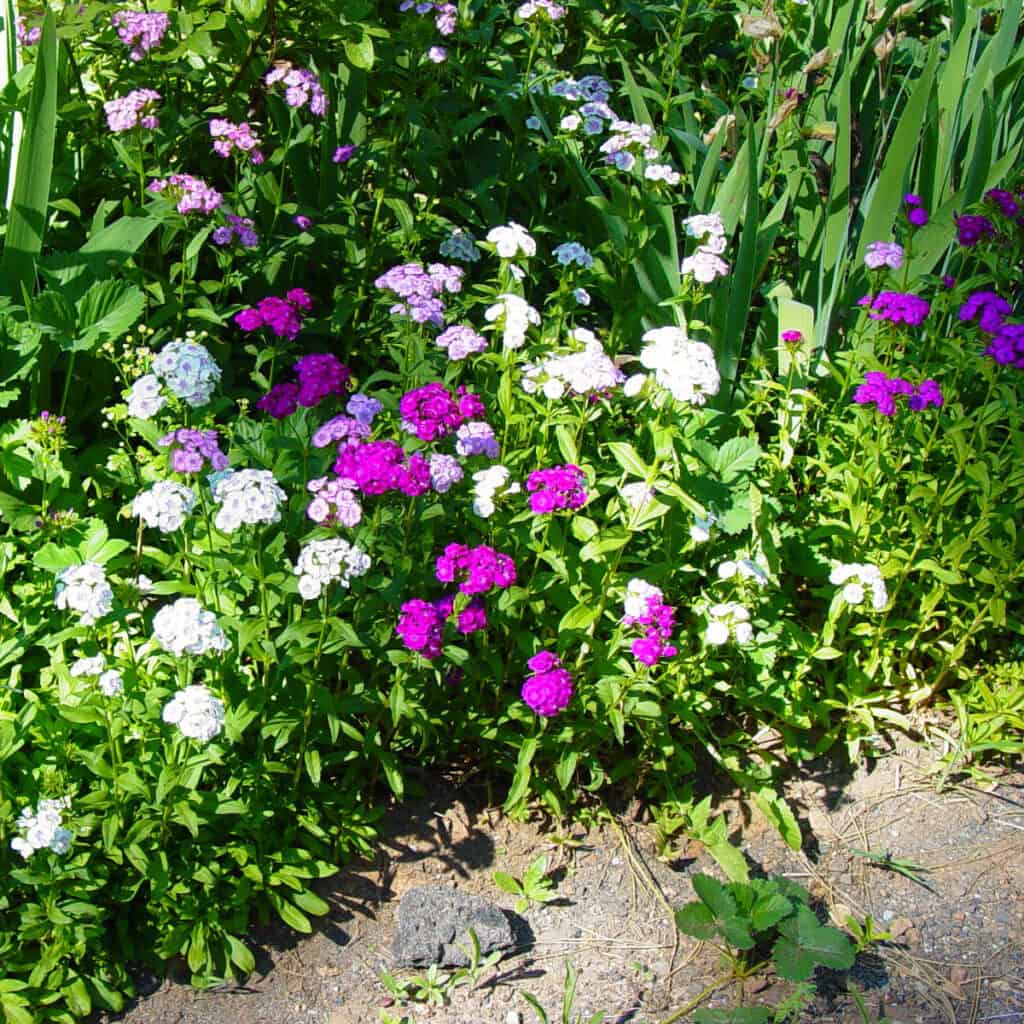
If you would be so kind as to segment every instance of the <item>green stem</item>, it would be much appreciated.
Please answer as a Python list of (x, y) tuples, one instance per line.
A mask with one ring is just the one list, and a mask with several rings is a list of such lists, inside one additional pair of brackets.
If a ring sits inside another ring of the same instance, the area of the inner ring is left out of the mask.
[(693, 999), (680, 1009), (663, 1020), (660, 1024), (673, 1024), (689, 1014), (715, 992), (733, 980), (734, 975), (731, 971), (728, 975), (722, 975), (705, 988)]

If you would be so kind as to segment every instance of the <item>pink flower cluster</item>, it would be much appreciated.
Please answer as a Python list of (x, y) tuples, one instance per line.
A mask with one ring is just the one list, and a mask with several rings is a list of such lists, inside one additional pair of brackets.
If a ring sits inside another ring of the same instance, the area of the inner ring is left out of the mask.
[(134, 62), (141, 61), (150, 50), (160, 45), (169, 26), (169, 15), (161, 12), (135, 11), (125, 9), (117, 12), (111, 18), (111, 25), (117, 29), (119, 37), (124, 44), (130, 47), (129, 57)]
[(463, 386), (458, 389), (457, 395), (452, 395), (440, 382), (433, 382), (408, 392), (401, 398), (399, 407), (404, 429), (424, 441), (430, 442), (449, 435), (467, 421), (485, 415), (485, 410), (482, 400)]
[(459, 580), (459, 590), (463, 593), (469, 595), (486, 593), (494, 587), (505, 590), (516, 581), (516, 567), (511, 557), (485, 545), (473, 547), (453, 542), (445, 548), (444, 554), (437, 559), (435, 573), (438, 581), (448, 583)]
[(545, 514), (564, 509), (574, 510), (583, 506), (588, 498), (584, 488), (585, 476), (580, 467), (570, 464), (534, 471), (527, 479), (526, 488), (530, 495), (529, 501), (531, 509), (535, 514)]
[(367, 442), (351, 441), (339, 447), (333, 470), (338, 476), (347, 478), (353, 481), (357, 489), (365, 494), (379, 495), (391, 491), (398, 491), (410, 497), (420, 496), (430, 489), (431, 479), (428, 459), (417, 453), (407, 456), (401, 446), (393, 441), (380, 440)]
[[(408, 649), (419, 652), (425, 658), (432, 660), (440, 655), (445, 623), (454, 611), (454, 597), (447, 595), (434, 601), (414, 599), (403, 604), (395, 631)], [(456, 616), (456, 629), (465, 636), (487, 628), (487, 618), (485, 606), (480, 598), (474, 598)]]
[(644, 636), (633, 640), (631, 646), (632, 654), (643, 664), (653, 666), (662, 658), (671, 658), (678, 653), (677, 648), (669, 642), (675, 625), (675, 608), (664, 603), (660, 592), (647, 596), (646, 609), (641, 615), (625, 615), (622, 621), (624, 626), (639, 625), (644, 626)]
[(452, 325), (439, 334), (436, 339), (437, 347), (446, 350), (449, 361), (459, 361), (471, 354), (479, 353), (487, 349), (487, 340), (470, 327), (459, 325)]
[(223, 200), (221, 194), (212, 188), (202, 179), (186, 174), (173, 174), (164, 179), (153, 179), (146, 188), (151, 193), (164, 194), (175, 202), (178, 212), (186, 215), (191, 212), (211, 213), (221, 206)]
[(544, 717), (553, 717), (568, 706), (573, 693), (572, 677), (556, 654), (542, 650), (526, 662), (532, 673), (523, 683), (521, 690), (521, 696), (525, 703), (536, 713)]
[(19, 44), (23, 46), (30, 46), (38, 44), (41, 38), (42, 31), (41, 26), (34, 26), (27, 29), (23, 18), (19, 16), (16, 21), (16, 37)]
[(930, 405), (942, 407), (944, 400), (939, 386), (936, 381), (929, 379), (914, 387), (909, 381), (896, 377), (890, 378), (882, 371), (869, 371), (864, 374), (865, 383), (859, 386), (854, 395), (853, 401), (858, 404), (875, 404), (879, 412), (888, 417), (894, 416), (896, 409), (896, 396), (901, 395), (908, 397), (908, 407), (915, 411), (920, 411)]
[(278, 337), (294, 340), (302, 326), (302, 312), (308, 312), (312, 307), (312, 300), (308, 293), (299, 287), (288, 291), (284, 298), (269, 296), (261, 300), (256, 306), (241, 311), (235, 315), (234, 321), (243, 331), (250, 332), (266, 326)]
[(246, 121), (238, 124), (222, 119), (214, 118), (209, 123), (209, 133), (214, 140), (213, 149), (218, 155), (225, 158), (229, 157), (234, 150), (247, 154), (252, 164), (259, 165), (266, 159), (259, 147), (260, 139)]
[(298, 380), (277, 384), (256, 403), (257, 408), (268, 413), (276, 419), (282, 419), (294, 413), (300, 405), (306, 408), (315, 407), (332, 393), (342, 397), (346, 392), (351, 376), (351, 370), (335, 356), (329, 353), (304, 355), (292, 366)]
[(151, 89), (133, 90), (126, 95), (103, 103), (109, 129), (116, 134), (132, 130), (137, 126), (148, 129), (156, 129), (160, 123), (153, 111), (153, 105), (161, 99), (160, 93)]
[(308, 104), (311, 113), (321, 117), (325, 114), (327, 106), (327, 98), (318, 78), (314, 73), (306, 69), (293, 67), (289, 62), (280, 62), (265, 75), (264, 82), (269, 87), (281, 81), (285, 87), (285, 101), (291, 108), (300, 109)]
[(321, 448), (349, 439), (362, 439), (370, 436), (371, 430), (369, 425), (351, 416), (342, 414), (329, 419), (314, 432), (311, 441), (314, 447)]
[(314, 496), (307, 507), (306, 513), (309, 519), (321, 526), (337, 525), (352, 527), (358, 525), (362, 517), (362, 506), (354, 492), (355, 484), (351, 479), (322, 477), (307, 482), (307, 488)]
[(172, 471), (185, 474), (202, 472), (208, 461), (213, 472), (227, 469), (230, 462), (219, 446), (219, 436), (216, 430), (201, 430), (186, 428), (180, 428), (158, 439), (158, 446), (173, 448), (170, 454)]

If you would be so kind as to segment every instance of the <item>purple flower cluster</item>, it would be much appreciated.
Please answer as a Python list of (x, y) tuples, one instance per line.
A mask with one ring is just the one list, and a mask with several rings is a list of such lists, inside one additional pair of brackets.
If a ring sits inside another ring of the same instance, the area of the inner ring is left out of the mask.
[(307, 69), (296, 68), (286, 61), (277, 63), (264, 77), (264, 83), (269, 87), (281, 81), (285, 87), (285, 101), (289, 107), (300, 109), (308, 104), (311, 113), (321, 117), (326, 113), (327, 101), (326, 95), (317, 76)]
[(544, 717), (553, 717), (568, 706), (573, 693), (572, 677), (556, 654), (542, 650), (526, 662), (533, 674), (527, 677), (521, 688), (521, 696), (525, 703), (536, 713)]
[(958, 313), (959, 320), (963, 322), (978, 320), (978, 325), (980, 329), (990, 334), (996, 333), (1012, 310), (1010, 304), (994, 291), (982, 290), (971, 294), (961, 306)]
[(505, 590), (516, 581), (516, 567), (511, 557), (485, 545), (473, 547), (453, 542), (445, 548), (444, 554), (437, 559), (435, 573), (437, 581), (448, 583), (459, 581), (459, 591), (468, 595), (486, 593), (494, 587)]
[(915, 387), (908, 381), (898, 377), (889, 377), (882, 371), (869, 371), (864, 373), (865, 383), (859, 386), (854, 395), (853, 401), (858, 404), (875, 404), (879, 412), (888, 417), (894, 416), (896, 409), (896, 396), (901, 395), (906, 396), (908, 407), (915, 411), (920, 411), (930, 405), (942, 407), (944, 400), (939, 386), (935, 380), (927, 379)]
[(995, 228), (991, 221), (986, 217), (978, 215), (963, 215), (954, 217), (959, 244), (964, 247), (974, 247), (984, 238), (994, 238), (996, 234)]
[(432, 660), (440, 655), (441, 651), (443, 628), (449, 612), (439, 606), (439, 602), (432, 602), (421, 599), (414, 599), (403, 603), (396, 628), (396, 632), (408, 649), (419, 652), (425, 658)]
[(137, 126), (152, 130), (159, 126), (159, 120), (153, 112), (153, 107), (161, 98), (160, 92), (150, 89), (137, 89), (125, 95), (103, 103), (109, 129), (115, 133), (122, 133), (133, 129)]
[(660, 659), (674, 657), (678, 652), (677, 648), (669, 642), (675, 625), (675, 608), (664, 603), (660, 594), (653, 594), (647, 598), (647, 607), (643, 614), (634, 616), (628, 615), (624, 616), (622, 621), (624, 626), (639, 625), (644, 627), (644, 636), (633, 640), (631, 650), (634, 656), (642, 663), (648, 666), (654, 666)]
[(531, 509), (535, 514), (546, 514), (563, 509), (575, 510), (583, 506), (588, 498), (584, 488), (585, 476), (579, 466), (568, 464), (535, 471), (527, 478), (526, 489), (530, 494), (529, 501)]
[(448, 455), (433, 452), (429, 457), (429, 465), (431, 481), (431, 486), (436, 493), (445, 494), (450, 488), (463, 479), (464, 474), (461, 466), (457, 459)]
[(147, 187), (147, 191), (159, 194), (164, 194), (174, 202), (179, 213), (186, 215), (191, 212), (211, 213), (221, 206), (223, 197), (203, 180), (187, 174), (171, 174), (166, 179), (153, 179)]
[(430, 465), (427, 459), (417, 453), (407, 457), (401, 446), (392, 441), (380, 440), (367, 442), (351, 441), (339, 447), (338, 456), (333, 468), (336, 475), (352, 480), (358, 490), (366, 494), (379, 495), (394, 490), (411, 497), (419, 496), (429, 490), (431, 485)]
[(373, 421), (382, 408), (382, 403), (373, 397), (360, 393), (355, 393), (349, 399), (346, 405), (346, 412), (361, 423), (368, 427), (372, 426)]
[(858, 305), (868, 307), (868, 314), (872, 320), (886, 320), (894, 324), (903, 323), (913, 326), (921, 324), (930, 313), (930, 305), (928, 301), (912, 294), (892, 291), (883, 291), (874, 297), (869, 295), (858, 300)]
[(337, 525), (352, 527), (358, 525), (362, 517), (362, 507), (354, 492), (355, 484), (351, 479), (322, 477), (307, 482), (307, 488), (314, 496), (307, 507), (306, 513), (309, 519), (321, 526)]
[(923, 199), (918, 195), (913, 193), (904, 195), (904, 203), (908, 208), (907, 213), (907, 217), (910, 224), (916, 227), (921, 227), (927, 224), (929, 220), (929, 216), (927, 211), (923, 205)]
[(470, 327), (458, 325), (453, 325), (440, 333), (436, 339), (437, 347), (446, 350), (449, 361), (459, 361), (471, 354), (477, 354), (487, 349), (487, 340)]
[(200, 430), (188, 428), (180, 428), (160, 438), (157, 443), (162, 447), (171, 447), (170, 460), (173, 471), (184, 474), (202, 472), (207, 462), (213, 471), (221, 471), (227, 469), (229, 464), (228, 458), (219, 448), (219, 436), (216, 430)]
[(463, 271), (458, 267), (441, 264), (430, 264), (425, 271), (420, 263), (410, 263), (393, 267), (374, 281), (376, 288), (393, 292), (404, 301), (394, 304), (390, 311), (395, 314), (407, 316), (417, 323), (432, 323), (439, 327), (444, 325), (445, 306), (439, 296), (444, 293), (456, 293), (461, 290)]
[(441, 383), (433, 382), (408, 392), (400, 399), (399, 410), (402, 417), (403, 428), (423, 441), (430, 442), (449, 435), (468, 420), (485, 414), (483, 403), (477, 395), (460, 386), (457, 395), (451, 394)]
[(116, 28), (121, 41), (130, 48), (129, 57), (134, 62), (141, 61), (150, 50), (160, 45), (169, 26), (169, 15), (161, 12), (133, 11), (128, 9), (115, 12), (111, 19), (112, 26)]
[(445, 2), (430, 2), (430, 0), (402, 0), (399, 10), (403, 12), (413, 10), (420, 15), (435, 14), (435, 25), (439, 33), (444, 36), (449, 36), (454, 33), (457, 23), (458, 9), (454, 4)]
[(26, 27), (25, 23), (23, 18), (19, 16), (16, 21), (16, 37), (19, 44), (23, 46), (30, 46), (38, 44), (41, 38), (42, 31), (41, 26), (36, 25), (30, 28)]
[(894, 270), (902, 268), (904, 253), (902, 246), (894, 242), (877, 241), (869, 244), (866, 250), (864, 260), (866, 266), (873, 271), (887, 267)]
[(484, 421), (473, 421), (461, 425), (456, 432), (456, 453), (464, 458), (481, 455), (496, 461), (500, 456), (500, 449), (492, 427)]
[(315, 407), (331, 394), (345, 395), (352, 372), (332, 354), (313, 354), (301, 357), (293, 366), (298, 381), (283, 382), (273, 386), (270, 391), (256, 403), (256, 407), (277, 419), (282, 419), (294, 413), (300, 405), (307, 408)]
[(209, 121), (209, 133), (214, 140), (213, 149), (220, 157), (228, 158), (234, 150), (247, 154), (252, 164), (259, 165), (266, 159), (259, 147), (260, 139), (252, 130), (247, 122), (236, 124), (227, 120), (214, 118)]
[(299, 287), (288, 291), (285, 298), (270, 296), (263, 298), (256, 306), (241, 311), (235, 315), (234, 321), (243, 331), (251, 332), (266, 326), (278, 337), (294, 340), (302, 326), (302, 313), (312, 309), (312, 301), (308, 293)]
[(1020, 199), (1011, 192), (1001, 189), (991, 189), (985, 193), (985, 200), (999, 207), (1003, 216), (1009, 219), (1014, 219), (1021, 213)]
[(211, 239), (217, 246), (227, 246), (236, 237), (241, 245), (246, 248), (256, 248), (259, 244), (259, 237), (254, 228), (254, 223), (251, 219), (232, 214), (226, 214), (227, 224), (218, 227), (212, 232)]
[(994, 334), (990, 343), (984, 351), (985, 355), (989, 356), (1001, 365), (1013, 365), (1019, 369), (1024, 369), (1024, 324), (1014, 323), (1003, 323)]
[(350, 143), (337, 147), (332, 157), (332, 162), (336, 164), (343, 164), (348, 162), (354, 154), (358, 145)]
[(322, 424), (314, 433), (311, 440), (314, 447), (321, 448), (343, 441), (351, 439), (358, 440), (368, 438), (371, 432), (370, 426), (353, 417), (342, 414), (334, 417)]

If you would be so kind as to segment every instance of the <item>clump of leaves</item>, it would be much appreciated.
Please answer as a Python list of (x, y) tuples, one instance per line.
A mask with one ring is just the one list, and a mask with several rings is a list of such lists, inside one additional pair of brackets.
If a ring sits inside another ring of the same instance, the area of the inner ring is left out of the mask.
[[(716, 945), (726, 957), (732, 977), (745, 978), (772, 965), (779, 978), (798, 983), (808, 981), (817, 966), (848, 970), (854, 963), (855, 945), (842, 931), (821, 924), (809, 905), (809, 894), (802, 886), (784, 878), (756, 879), (743, 883), (735, 882), (725, 885), (707, 875), (697, 874), (691, 880), (698, 899), (677, 910), (675, 916), (677, 926), (684, 933)], [(766, 1008), (744, 1007), (739, 1017), (734, 1010), (699, 1010), (694, 1017), (698, 1024), (722, 1024), (726, 1021), (760, 1024), (771, 1019), (771, 1011)]]
[(522, 881), (504, 872), (496, 871), (493, 875), (494, 883), (501, 889), (518, 897), (515, 907), (516, 913), (522, 913), (533, 903), (548, 903), (556, 898), (552, 880), (547, 877), (548, 861), (546, 855), (541, 855), (530, 864), (524, 873)]

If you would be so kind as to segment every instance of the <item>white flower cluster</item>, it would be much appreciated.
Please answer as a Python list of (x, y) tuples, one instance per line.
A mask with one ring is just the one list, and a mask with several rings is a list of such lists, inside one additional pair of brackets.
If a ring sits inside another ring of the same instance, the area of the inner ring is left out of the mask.
[(726, 602), (713, 605), (708, 609), (709, 622), (705, 634), (705, 642), (714, 645), (722, 645), (729, 641), (730, 635), (740, 644), (746, 644), (752, 641), (753, 635), (749, 611), (737, 602)]
[(159, 481), (148, 490), (137, 495), (132, 504), (132, 515), (141, 519), (147, 526), (157, 528), (163, 533), (170, 533), (180, 528), (196, 504), (196, 495), (189, 487), (174, 481)]
[(224, 474), (211, 486), (215, 502), (219, 505), (214, 521), (218, 529), (225, 533), (232, 533), (244, 524), (275, 523), (281, 519), (280, 506), (287, 501), (287, 497), (270, 471), (264, 470), (245, 469)]
[(578, 243), (572, 242), (565, 242), (554, 248), (553, 254), (560, 265), (567, 266), (574, 263), (586, 270), (593, 266), (593, 257), (585, 247)]
[(84, 625), (91, 625), (112, 610), (113, 592), (107, 580), (102, 566), (93, 562), (88, 562), (68, 567), (58, 574), (55, 592), (55, 605), (60, 610), (72, 610), (78, 612)]
[(212, 612), (204, 610), (196, 598), (180, 598), (174, 602), (160, 609), (153, 618), (153, 632), (162, 648), (176, 657), (184, 655), (201, 655), (211, 652), (222, 652), (229, 649), (230, 644)]
[(172, 393), (193, 408), (203, 406), (209, 402), (215, 387), (221, 378), (221, 371), (205, 347), (193, 341), (176, 339), (165, 346), (153, 361), (152, 368), (155, 374), (162, 379)]
[(474, 482), (472, 507), (475, 514), (484, 518), (490, 517), (495, 511), (494, 499), (499, 496), (513, 495), (521, 491), (520, 483), (515, 482), (509, 483), (510, 471), (502, 465), (495, 465), (472, 474)]
[(552, 356), (536, 364), (528, 364), (524, 367), (521, 385), (525, 392), (533, 394), (540, 390), (548, 398), (553, 400), (561, 398), (567, 391), (581, 395), (612, 389), (624, 381), (625, 375), (606, 354), (601, 343), (591, 331), (580, 327), (570, 332), (570, 339), (585, 346), (582, 351), (561, 355)]
[(123, 677), (117, 669), (105, 670), (106, 661), (104, 655), (100, 654), (90, 657), (80, 658), (70, 666), (70, 675), (75, 678), (90, 677), (98, 677), (97, 684), (103, 696), (112, 697), (118, 695), (123, 691)]
[(332, 538), (312, 541), (302, 548), (293, 572), (299, 576), (298, 590), (303, 599), (310, 600), (318, 598), (325, 587), (338, 580), (343, 588), (349, 588), (351, 578), (365, 575), (372, 562), (362, 549), (342, 539)]
[[(640, 356), (640, 362), (649, 369), (653, 370), (656, 383), (670, 392), (676, 400), (702, 406), (710, 396), (716, 395), (721, 384), (713, 350), (706, 343), (690, 340), (683, 328), (668, 326), (647, 331), (641, 338), (645, 344)], [(637, 395), (646, 381), (646, 374), (635, 374), (627, 380), (623, 390), (626, 395)]]
[(710, 283), (720, 276), (726, 276), (729, 272), (729, 265), (719, 256), (726, 248), (724, 225), (718, 212), (706, 215), (697, 215), (684, 219), (683, 225), (688, 236), (703, 239), (694, 253), (684, 259), (679, 270), (683, 276), (691, 274), (701, 283)]
[(208, 742), (219, 734), (223, 729), (225, 710), (223, 702), (217, 698), (203, 685), (193, 684), (180, 691), (164, 706), (162, 714), (163, 721), (178, 727), (183, 736), (203, 742)]
[(880, 571), (875, 565), (866, 563), (842, 564), (831, 571), (830, 582), (836, 585), (843, 584), (842, 597), (849, 605), (859, 605), (864, 601), (867, 587), (871, 590), (871, 605), (876, 610), (883, 610), (888, 602), (888, 595), (885, 583)]
[(491, 228), (485, 239), (495, 245), (498, 255), (504, 259), (515, 259), (519, 254), (527, 258), (536, 255), (536, 242), (522, 226), (515, 222), (511, 222), (507, 225)]
[(750, 559), (742, 559), (737, 561), (729, 560), (721, 562), (717, 568), (718, 577), (723, 580), (730, 579), (738, 575), (744, 578), (753, 580), (759, 586), (765, 586), (769, 581), (769, 577), (765, 569), (756, 562)]
[(36, 810), (27, 807), (22, 810), (17, 820), (17, 827), (26, 833), (24, 837), (16, 837), (11, 842), (11, 848), (20, 854), (26, 860), (37, 850), (48, 849), (55, 853), (62, 855), (68, 851), (73, 836), (72, 832), (62, 826), (62, 811), (70, 807), (70, 797), (56, 799), (45, 799), (40, 801)]
[(647, 614), (649, 599), (653, 597), (661, 601), (663, 597), (663, 593), (661, 589), (639, 578), (632, 578), (627, 585), (624, 601), (624, 612), (626, 617), (633, 618), (638, 618)]
[(144, 420), (152, 419), (166, 404), (168, 399), (161, 389), (162, 383), (176, 396), (192, 407), (198, 407), (208, 403), (216, 383), (221, 379), (221, 371), (204, 346), (190, 340), (176, 339), (166, 345), (153, 361), (152, 372), (135, 381), (129, 391), (127, 401), (129, 415)]
[(498, 296), (499, 301), (485, 311), (485, 318), (490, 324), (500, 320), (503, 321), (503, 345), (505, 349), (513, 350), (521, 348), (525, 342), (527, 329), (531, 325), (538, 326), (541, 322), (540, 313), (519, 296), (509, 293), (503, 293)]
[(648, 505), (656, 496), (655, 490), (643, 481), (637, 481), (623, 485), (620, 489), (620, 495), (633, 511), (639, 511)]
[(455, 228), (450, 236), (441, 242), (439, 251), (443, 257), (464, 262), (474, 262), (480, 259), (482, 254), (476, 245), (473, 236), (461, 228)]

